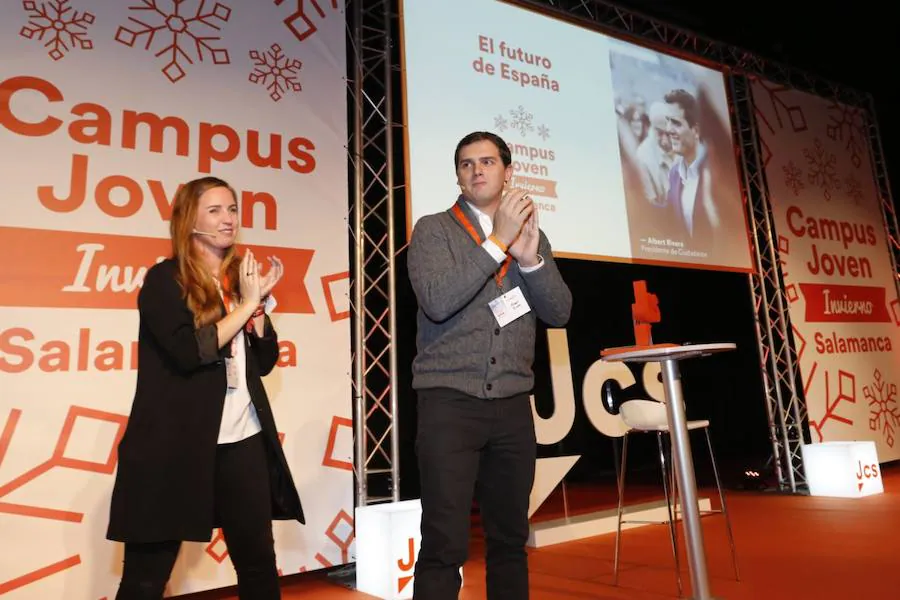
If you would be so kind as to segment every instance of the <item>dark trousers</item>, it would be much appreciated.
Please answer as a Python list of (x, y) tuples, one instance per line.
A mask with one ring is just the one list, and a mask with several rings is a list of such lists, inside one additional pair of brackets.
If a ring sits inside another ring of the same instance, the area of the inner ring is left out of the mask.
[[(276, 600), (281, 598), (272, 531), (272, 513), (264, 437), (261, 433), (236, 443), (219, 445), (216, 454), (215, 493), (215, 522), (221, 526), (231, 560), (237, 574), (239, 598), (243, 600)], [(124, 574), (115, 600), (161, 600), (181, 545), (181, 541), (165, 541), (154, 543), (125, 543)]]
[(488, 600), (524, 600), (529, 597), (527, 558), (525, 546), (529, 534), (528, 513), (529, 497), (534, 478), (536, 441), (531, 404), (527, 393), (508, 398), (483, 400), (447, 388), (418, 391), (418, 427), (416, 445), (421, 483), (422, 519), (421, 525), (422, 543), (415, 568), (414, 595), (415, 600), (456, 600), (461, 583), (458, 571), (467, 558), (473, 493), (479, 505), (486, 541), (486, 586)]

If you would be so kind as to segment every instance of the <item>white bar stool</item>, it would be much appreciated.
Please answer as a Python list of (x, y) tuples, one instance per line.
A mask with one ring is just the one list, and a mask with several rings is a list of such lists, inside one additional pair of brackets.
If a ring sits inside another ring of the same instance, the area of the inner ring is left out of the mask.
[[(617, 474), (618, 496), (618, 517), (614, 564), (614, 585), (618, 584), (618, 579), (621, 527), (623, 523), (668, 523), (676, 573), (679, 597), (683, 594), (683, 590), (677, 546), (677, 536), (675, 524), (675, 518), (677, 511), (677, 492), (674, 474), (675, 470), (668, 467), (666, 456), (671, 457), (670, 444), (663, 444), (664, 435), (668, 439), (669, 429), (665, 405), (656, 401), (641, 399), (631, 399), (623, 402), (619, 407), (619, 414), (624, 422), (630, 429), (623, 437), (622, 445), (621, 464)], [(662, 472), (663, 488), (669, 517), (667, 521), (639, 521), (623, 519), (624, 493), (628, 438), (631, 433), (655, 433), (657, 438), (660, 467)], [(687, 423), (689, 431), (703, 429), (706, 439), (721, 504), (721, 510), (704, 511), (703, 514), (722, 513), (725, 517), (727, 533), (731, 549), (735, 578), (739, 581), (739, 573), (731, 524), (710, 437), (708, 420), (694, 420)]]

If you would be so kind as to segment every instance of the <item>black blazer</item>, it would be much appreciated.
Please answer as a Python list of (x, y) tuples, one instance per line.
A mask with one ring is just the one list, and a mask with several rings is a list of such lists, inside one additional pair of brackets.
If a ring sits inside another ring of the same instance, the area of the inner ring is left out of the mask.
[[(214, 468), (218, 435), (227, 385), (224, 359), (229, 348), (218, 349), (216, 324), (197, 329), (175, 278), (178, 266), (171, 258), (150, 268), (138, 297), (140, 321), (138, 344), (138, 366), (136, 390), (126, 431), (118, 447), (118, 468), (112, 496), (107, 539), (126, 542), (149, 542), (170, 540), (209, 541), (214, 527)], [(279, 440), (271, 409), (261, 378), (273, 369), (278, 357), (277, 336), (267, 316), (263, 337), (246, 333), (246, 376), (249, 393), (256, 410), (266, 442), (274, 519), (305, 521), (301, 504)]]

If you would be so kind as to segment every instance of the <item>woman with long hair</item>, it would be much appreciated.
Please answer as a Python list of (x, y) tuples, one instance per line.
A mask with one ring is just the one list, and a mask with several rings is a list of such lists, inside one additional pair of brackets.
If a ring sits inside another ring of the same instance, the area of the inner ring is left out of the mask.
[(111, 504), (108, 539), (125, 542), (123, 574), (116, 600), (157, 600), (162, 598), (182, 541), (210, 541), (213, 529), (220, 526), (237, 576), (240, 599), (268, 600), (280, 598), (271, 520), (292, 518), (304, 523), (303, 509), (281, 447), (262, 378), (273, 370), (278, 358), (277, 336), (267, 313), (274, 302), (270, 294), (285, 270), (279, 258), (270, 256), (266, 275), (249, 248), (239, 257), (234, 246), (240, 225), (236, 192), (223, 180), (207, 176), (182, 185), (175, 196), (170, 225), (172, 256), (149, 269), (138, 297), (139, 324), (137, 385), (128, 425), (118, 448), (118, 468)]

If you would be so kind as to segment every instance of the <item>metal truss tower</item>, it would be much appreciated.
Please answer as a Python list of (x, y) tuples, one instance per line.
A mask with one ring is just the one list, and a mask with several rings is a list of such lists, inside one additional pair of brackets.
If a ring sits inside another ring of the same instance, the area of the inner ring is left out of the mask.
[(348, 43), (348, 89), (352, 131), (348, 146), (353, 196), (350, 222), (352, 237), (353, 276), (351, 282), (351, 299), (353, 330), (353, 369), (356, 506), (399, 499), (399, 451), (397, 385), (395, 282), (395, 196), (399, 165), (395, 159), (400, 119), (396, 118), (393, 85), (396, 69), (393, 32), (396, 23), (391, 0), (351, 0), (347, 3)]
[(761, 155), (750, 80), (744, 76), (733, 74), (730, 78), (732, 101), (736, 109), (733, 119), (737, 137), (749, 223), (754, 247), (755, 272), (748, 275), (753, 303), (761, 373), (764, 387), (769, 440), (772, 445), (772, 465), (781, 488), (795, 492), (806, 483), (803, 471), (802, 445), (809, 441), (806, 404), (803, 399), (798, 357), (792, 338), (778, 245), (768, 197), (765, 168)]

